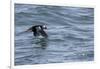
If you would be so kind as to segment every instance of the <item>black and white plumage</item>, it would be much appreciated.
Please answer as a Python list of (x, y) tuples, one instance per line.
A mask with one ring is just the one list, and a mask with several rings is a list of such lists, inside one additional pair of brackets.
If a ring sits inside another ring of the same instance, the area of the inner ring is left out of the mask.
[(48, 28), (44, 25), (36, 25), (34, 26), (33, 26), (26, 31), (30, 31), (33, 32), (34, 37), (35, 36), (39, 36), (48, 37), (47, 33), (43, 30)]

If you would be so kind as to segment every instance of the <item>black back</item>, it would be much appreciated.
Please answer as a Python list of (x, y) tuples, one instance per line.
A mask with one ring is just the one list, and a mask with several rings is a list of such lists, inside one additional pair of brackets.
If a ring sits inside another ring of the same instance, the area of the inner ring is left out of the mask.
[(48, 36), (44, 30), (42, 25), (34, 25), (36, 26), (32, 26), (32, 27), (28, 29), (31, 30), (32, 30), (34, 36), (37, 36), (42, 35), (44, 37), (48, 37)]

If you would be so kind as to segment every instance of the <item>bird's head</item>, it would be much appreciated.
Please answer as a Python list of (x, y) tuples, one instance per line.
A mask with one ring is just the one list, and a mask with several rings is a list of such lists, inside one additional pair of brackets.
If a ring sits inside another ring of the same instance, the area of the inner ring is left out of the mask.
[(43, 24), (43, 29), (47, 29), (48, 28), (44, 25)]

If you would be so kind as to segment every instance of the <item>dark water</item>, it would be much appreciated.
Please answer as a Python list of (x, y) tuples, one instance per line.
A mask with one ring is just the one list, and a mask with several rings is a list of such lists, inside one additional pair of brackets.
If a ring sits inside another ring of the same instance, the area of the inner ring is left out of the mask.
[[(28, 65), (37, 64), (56, 63), (74, 62), (83, 61), (93, 61), (94, 59), (94, 9), (92, 8), (73, 7), (55, 6), (49, 6), (37, 5), (33, 5), (15, 4), (15, 65)], [(30, 27), (38, 24), (44, 24), (46, 25), (48, 29), (46, 30), (45, 30), (49, 36), (48, 39), (42, 38), (35, 38), (31, 32), (20, 33), (26, 30)]]

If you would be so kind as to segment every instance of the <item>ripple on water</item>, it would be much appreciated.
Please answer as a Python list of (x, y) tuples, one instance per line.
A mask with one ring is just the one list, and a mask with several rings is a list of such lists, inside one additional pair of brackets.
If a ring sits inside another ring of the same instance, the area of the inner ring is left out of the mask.
[[(35, 5), (15, 4), (15, 65), (30, 65), (37, 64), (56, 63), (68, 62), (85, 61), (93, 61), (94, 59), (94, 9), (92, 8), (73, 7), (59, 6), (49, 6)], [(38, 25), (36, 24), (41, 24), (41, 25), (45, 24), (46, 25), (48, 29), (44, 31), (46, 31), (49, 37), (47, 39), (41, 38), (35, 38), (31, 32), (24, 32), (23, 34), (23, 31), (25, 31), (33, 25)]]

